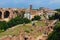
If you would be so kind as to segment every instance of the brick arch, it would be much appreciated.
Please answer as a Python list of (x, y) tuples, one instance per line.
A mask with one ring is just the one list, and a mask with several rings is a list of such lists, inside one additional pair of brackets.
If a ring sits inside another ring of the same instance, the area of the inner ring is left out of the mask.
[[(14, 8), (0, 8), (0, 12), (1, 10), (0, 15), (0, 19), (5, 20), (3, 19), (8, 18), (9, 19), (14, 18), (18, 15), (20, 14), (16, 14), (17, 12), (14, 13), (12, 12), (14, 12)], [(17, 13), (21, 13), (20, 12), (19, 8), (17, 11), (19, 12)], [(9, 15), (6, 17), (4, 16)], [(8, 13), (5, 12), (8, 11)], [(1, 15), (2, 15), (2, 16), (1, 17)]]
[(0, 10), (0, 19), (2, 19), (2, 12)]
[(10, 12), (9, 11), (5, 11), (4, 14), (4, 18), (8, 18), (10, 14)]

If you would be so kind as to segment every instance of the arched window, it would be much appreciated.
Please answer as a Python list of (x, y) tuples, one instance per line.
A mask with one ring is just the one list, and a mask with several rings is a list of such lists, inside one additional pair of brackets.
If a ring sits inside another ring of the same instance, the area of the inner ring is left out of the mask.
[(5, 11), (4, 14), (4, 18), (8, 18), (10, 13), (9, 11)]

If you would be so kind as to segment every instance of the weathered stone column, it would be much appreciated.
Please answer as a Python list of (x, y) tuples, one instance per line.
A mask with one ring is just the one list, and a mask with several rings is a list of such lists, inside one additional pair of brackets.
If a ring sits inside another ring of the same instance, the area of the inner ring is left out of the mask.
[(19, 37), (20, 40), (24, 40), (23, 34), (20, 34)]
[(4, 19), (4, 12), (2, 12), (2, 19)]
[(18, 36), (19, 40), (24, 40), (24, 30), (22, 30), (18, 32)]
[(10, 20), (13, 16), (13, 12), (12, 11), (8, 11), (10, 12), (9, 16)]

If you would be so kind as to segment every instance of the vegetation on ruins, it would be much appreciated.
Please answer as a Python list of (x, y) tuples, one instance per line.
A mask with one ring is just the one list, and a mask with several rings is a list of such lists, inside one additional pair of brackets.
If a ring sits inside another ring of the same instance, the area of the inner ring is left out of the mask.
[(53, 20), (55, 18), (53, 16), (49, 16), (49, 20)]
[[(2, 36), (9, 35), (18, 35), (18, 33), (20, 30), (24, 30), (25, 32), (29, 34), (29, 33), (33, 32), (34, 34), (34, 37), (36, 37), (42, 34), (41, 33), (41, 32), (34, 33), (35, 30), (36, 30), (38, 29), (32, 26), (32, 22), (29, 23), (24, 25), (20, 24), (12, 27), (13, 28), (10, 28), (5, 31), (0, 33), (0, 39)], [(34, 25), (39, 26), (45, 26), (45, 25), (44, 21), (38, 21), (34, 23), (36, 24)], [(2, 31), (3, 31), (3, 30), (2, 29)]]
[(49, 16), (49, 20), (59, 19), (60, 21), (60, 14), (56, 13), (52, 16)]
[(22, 19), (24, 17), (25, 11), (21, 11), (21, 14), (19, 15)]
[(9, 28), (10, 28), (19, 24), (21, 24), (26, 23), (24, 24), (31, 22), (30, 20), (26, 18), (22, 18), (19, 16), (15, 17), (17, 18), (12, 18), (9, 22), (1, 21), (0, 22), (0, 31), (4, 30), (4, 31)]
[(60, 40), (60, 21), (58, 22), (57, 22), (53, 29), (54, 31), (50, 34), (49, 35), (47, 40)]
[(60, 12), (60, 9), (56, 9), (54, 10)]
[(6, 22), (4, 21), (0, 21), (0, 32), (2, 32), (8, 28), (8, 26)]
[[(10, 28), (19, 24), (26, 24), (32, 22), (30, 20), (26, 18), (22, 18), (21, 16), (16, 16), (18, 17), (12, 18), (9, 22), (1, 21), (0, 22), (0, 32), (2, 32), (8, 29), (9, 28)], [(34, 16), (34, 20), (40, 20), (40, 16)], [(40, 24), (39, 23), (39, 25), (40, 25)], [(28, 32), (28, 31), (27, 30), (27, 32)]]
[(11, 27), (19, 24), (28, 23), (30, 22), (30, 20), (26, 18), (22, 18), (18, 16), (18, 17), (11, 19), (8, 23), (9, 27)]
[(33, 20), (40, 20), (42, 18), (38, 15), (34, 16), (35, 17), (31, 19)]

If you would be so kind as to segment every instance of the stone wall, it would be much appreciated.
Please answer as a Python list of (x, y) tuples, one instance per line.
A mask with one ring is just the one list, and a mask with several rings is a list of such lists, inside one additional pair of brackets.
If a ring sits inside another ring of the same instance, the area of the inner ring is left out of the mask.
[[(9, 19), (13, 18), (17, 16), (17, 13), (13, 11), (18, 11), (19, 14), (22, 10), (23, 9), (20, 9), (16, 8), (18, 9), (14, 8), (0, 8), (0, 20), (5, 20), (3, 19), (9, 18)], [(5, 17), (6, 15), (7, 17)], [(9, 16), (7, 16), (7, 15), (8, 15)]]

